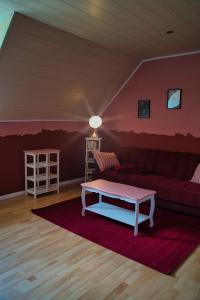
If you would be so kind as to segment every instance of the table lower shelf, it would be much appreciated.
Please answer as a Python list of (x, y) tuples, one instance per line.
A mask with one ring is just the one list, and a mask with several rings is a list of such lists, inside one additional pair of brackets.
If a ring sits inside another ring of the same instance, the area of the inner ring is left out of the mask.
[[(90, 211), (109, 218), (113, 219), (132, 226), (135, 226), (135, 212), (131, 210), (126, 209), (113, 205), (103, 202), (98, 202), (85, 208), (86, 211)], [(150, 216), (139, 213), (138, 218), (138, 224), (139, 224), (149, 219), (149, 217)]]

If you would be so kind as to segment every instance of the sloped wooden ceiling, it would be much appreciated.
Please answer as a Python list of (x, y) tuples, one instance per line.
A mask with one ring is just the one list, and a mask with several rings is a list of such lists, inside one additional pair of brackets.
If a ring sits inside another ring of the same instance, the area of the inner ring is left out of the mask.
[[(144, 58), (185, 51), (190, 51), (200, 47), (199, 37), (200, 31), (200, 0), (39, 0), (35, 1), (19, 0), (0, 0), (0, 8), (2, 7), (15, 10), (42, 22), (46, 23), (58, 28), (103, 45), (128, 53), (132, 56), (137, 55)], [(175, 30), (174, 35), (166, 35), (167, 30)]]
[[(0, 58), (0, 119), (72, 119), (88, 117), (90, 107), (95, 114), (101, 110), (115, 93), (134, 68), (142, 59), (197, 50), (200, 50), (200, 1), (194, 0), (77, 0), (40, 0), (34, 1), (20, 0), (1, 0), (0, 8), (15, 10), (34, 19), (50, 25), (54, 28), (42, 24), (19, 15), (15, 17), (11, 30)], [(174, 30), (173, 34), (165, 34), (169, 30)], [(57, 28), (69, 33), (53, 29)], [(19, 74), (16, 81), (15, 74)]]
[(0, 54), (0, 120), (81, 120), (88, 117), (93, 114), (98, 114), (123, 82), (131, 71), (136, 62), (133, 58), (87, 40), (78, 37), (29, 18), (19, 14), (15, 14), (11, 27), (3, 48)]

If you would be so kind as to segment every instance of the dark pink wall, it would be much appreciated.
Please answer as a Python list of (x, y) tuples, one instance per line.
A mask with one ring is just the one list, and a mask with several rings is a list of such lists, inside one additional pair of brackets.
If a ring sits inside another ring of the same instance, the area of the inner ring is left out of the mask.
[[(195, 152), (200, 152), (200, 145), (199, 141), (200, 135), (200, 54), (194, 54), (192, 55), (182, 56), (171, 58), (157, 60), (143, 63), (138, 70), (115, 99), (104, 114), (104, 121), (109, 120), (103, 124), (109, 129), (118, 132), (125, 132), (132, 131), (139, 147), (138, 139), (142, 133), (146, 133), (146, 142), (148, 139), (148, 133), (155, 142), (150, 144), (151, 147), (158, 148), (162, 148), (170, 149), (170, 141), (169, 137), (173, 138), (172, 150), (188, 151)], [(167, 89), (182, 88), (182, 108), (177, 110), (168, 110), (166, 106), (167, 96)], [(137, 101), (142, 99), (151, 99), (151, 119), (138, 119)], [(176, 134), (184, 140), (185, 147), (178, 145), (180, 139), (178, 137), (175, 144)], [(144, 138), (141, 142), (141, 147), (149, 146), (149, 143), (145, 144)], [(188, 135), (190, 143), (194, 140), (188, 149), (187, 140)], [(166, 144), (162, 142), (166, 136)], [(161, 142), (158, 142), (159, 138)]]

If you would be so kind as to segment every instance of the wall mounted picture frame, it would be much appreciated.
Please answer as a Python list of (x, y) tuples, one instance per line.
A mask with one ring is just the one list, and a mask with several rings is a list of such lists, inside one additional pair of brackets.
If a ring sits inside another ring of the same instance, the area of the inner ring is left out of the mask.
[(150, 108), (151, 100), (147, 99), (149, 100), (138, 100), (138, 118), (150, 118)]
[(178, 89), (178, 88), (176, 89), (168, 89), (167, 94), (167, 108), (170, 109), (180, 109), (181, 107), (181, 101), (182, 93), (182, 89)]

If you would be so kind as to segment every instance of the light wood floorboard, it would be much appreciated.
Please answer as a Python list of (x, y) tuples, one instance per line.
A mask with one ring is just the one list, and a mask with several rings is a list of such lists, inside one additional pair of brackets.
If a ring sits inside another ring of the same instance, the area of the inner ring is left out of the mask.
[(45, 206), (72, 198), (80, 195), (80, 187), (75, 187), (63, 191), (58, 195), (54, 194), (43, 196), (36, 200), (30, 196), (0, 201), (0, 300), (17, 299), (15, 300), (36, 299), (92, 299), (139, 300), (150, 299), (200, 300), (200, 245), (172, 277), (162, 274), (93, 243), (55, 225), (31, 213), (31, 209)]

